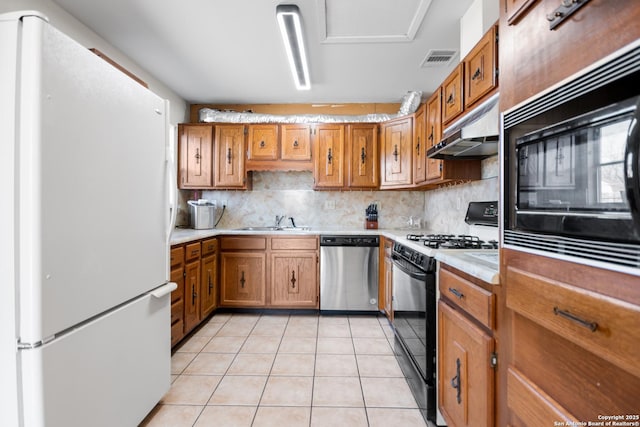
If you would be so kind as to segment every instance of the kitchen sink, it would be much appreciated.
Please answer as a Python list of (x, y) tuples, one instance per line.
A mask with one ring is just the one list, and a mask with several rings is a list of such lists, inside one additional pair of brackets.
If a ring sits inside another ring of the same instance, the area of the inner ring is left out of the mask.
[(290, 232), (299, 231), (309, 231), (310, 227), (306, 226), (288, 227), (263, 226), (262, 226), (256, 227), (244, 227), (235, 230), (244, 231), (292, 231)]

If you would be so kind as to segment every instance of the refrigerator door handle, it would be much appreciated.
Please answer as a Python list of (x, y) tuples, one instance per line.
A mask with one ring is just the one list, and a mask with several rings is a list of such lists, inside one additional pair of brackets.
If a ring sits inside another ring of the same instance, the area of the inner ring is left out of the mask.
[(156, 289), (150, 293), (150, 294), (156, 298), (161, 298), (169, 294), (173, 291), (177, 289), (177, 284), (174, 282), (170, 282)]

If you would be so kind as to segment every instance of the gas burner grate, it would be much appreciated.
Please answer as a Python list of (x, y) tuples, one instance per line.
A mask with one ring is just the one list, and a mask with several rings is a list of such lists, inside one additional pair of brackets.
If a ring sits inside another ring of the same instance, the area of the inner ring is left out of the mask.
[(424, 246), (434, 249), (498, 249), (498, 241), (492, 240), (487, 242), (480, 240), (478, 236), (466, 235), (438, 234), (408, 234), (406, 237), (408, 240), (422, 242)]

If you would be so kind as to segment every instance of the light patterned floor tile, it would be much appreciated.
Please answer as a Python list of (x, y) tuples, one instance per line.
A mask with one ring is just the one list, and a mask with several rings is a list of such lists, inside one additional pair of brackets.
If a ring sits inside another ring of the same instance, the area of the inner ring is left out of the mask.
[(181, 375), (171, 386), (169, 390), (161, 400), (161, 403), (166, 404), (191, 405), (205, 405), (211, 396), (215, 388), (221, 380), (222, 376), (197, 376)]
[(314, 381), (313, 398), (313, 406), (323, 406), (327, 407), (331, 406), (340, 407), (364, 407), (363, 397), (359, 377), (315, 377)]
[(206, 353), (204, 352), (197, 355), (189, 365), (183, 372), (184, 375), (224, 375), (235, 358), (235, 354)]
[(278, 353), (272, 368), (271, 373), (272, 376), (313, 376), (315, 368), (315, 355), (311, 354), (290, 354)]
[(206, 345), (210, 341), (211, 337), (203, 336), (198, 336), (194, 335), (184, 342), (177, 350), (177, 352), (185, 352), (196, 353), (201, 351)]
[(241, 348), (239, 353), (276, 353), (280, 344), (281, 336), (258, 336), (250, 335), (247, 339)]
[(203, 409), (203, 406), (187, 405), (157, 405), (143, 421), (140, 425), (140, 427), (191, 427), (199, 416)]
[(176, 375), (181, 374), (184, 370), (191, 362), (197, 355), (199, 353), (189, 353), (177, 352), (172, 355), (171, 360), (171, 373)]
[(264, 393), (260, 402), (260, 406), (311, 406), (313, 381), (313, 377), (269, 377)]
[(319, 337), (317, 340), (317, 354), (354, 354), (354, 347), (353, 342), (351, 338), (335, 338)]
[(316, 350), (316, 345), (317, 339), (309, 337), (283, 337), (278, 350), (279, 353), (313, 354), (315, 354)]
[(355, 349), (356, 354), (383, 355), (393, 355), (393, 351), (389, 344), (387, 338), (353, 338), (353, 342)]
[[(366, 412), (364, 408), (317, 407), (313, 406), (311, 412), (311, 427), (368, 427)], [(397, 424), (389, 423), (384, 427), (391, 427)]]
[(237, 353), (245, 342), (246, 338), (242, 337), (230, 337), (214, 336), (209, 342), (203, 349), (202, 352), (225, 353)]
[(426, 427), (426, 424), (418, 409), (402, 409), (380, 408), (367, 408), (367, 412), (369, 420), (369, 427), (388, 427), (392, 426), (413, 427)]
[(275, 356), (275, 354), (245, 354), (241, 353), (236, 356), (234, 361), (227, 372), (228, 375), (269, 375)]
[(358, 373), (355, 355), (332, 355), (318, 354), (316, 357), (316, 363), (315, 376), (358, 376)]
[(361, 382), (366, 407), (407, 408), (417, 408), (416, 402), (404, 378), (372, 378), (362, 377)]
[(206, 406), (194, 427), (251, 427), (255, 413), (257, 408), (254, 406)]
[(403, 374), (397, 362), (395, 356), (379, 355), (356, 355), (359, 373), (361, 377), (393, 377), (402, 378)]
[(261, 407), (258, 408), (252, 427), (308, 427), (310, 422), (310, 417), (311, 407)]
[(208, 403), (210, 405), (242, 405), (257, 406), (260, 401), (268, 376), (236, 376), (226, 375), (219, 384)]

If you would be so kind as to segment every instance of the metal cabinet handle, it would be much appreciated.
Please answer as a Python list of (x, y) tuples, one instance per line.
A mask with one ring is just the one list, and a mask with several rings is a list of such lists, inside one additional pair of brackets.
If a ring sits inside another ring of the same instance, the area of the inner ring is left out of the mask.
[(211, 295), (212, 290), (213, 286), (213, 284), (211, 280), (211, 270), (208, 270), (208, 290), (209, 295)]
[(417, 140), (416, 149), (416, 153), (419, 154), (420, 150), (420, 137), (418, 137)]
[(332, 164), (332, 160), (333, 158), (332, 154), (332, 150), (330, 147), (328, 150), (327, 158), (328, 164)]
[(454, 288), (448, 288), (449, 291), (453, 294), (459, 299), (462, 299), (464, 296), (465, 295), (456, 289)]
[(231, 164), (232, 154), (232, 149), (230, 148), (228, 148), (227, 153), (227, 158), (228, 164)]
[(478, 67), (471, 78), (472, 81), (477, 79), (481, 77), (481, 71)]
[(195, 305), (196, 297), (197, 299), (197, 294), (195, 289), (195, 285), (192, 285), (192, 305)]
[(199, 164), (200, 162), (201, 157), (200, 153), (199, 148), (196, 148), (196, 152), (195, 156), (194, 156), (196, 160), (196, 164)]
[(295, 270), (293, 270), (292, 273), (291, 279), (290, 281), (292, 285), (292, 289), (295, 289), (295, 284), (297, 280), (296, 281), (295, 274)]
[(295, 141), (294, 139), (293, 146), (294, 147), (298, 147), (299, 145), (297, 138)]
[(457, 403), (460, 404), (461, 402), (461, 386), (460, 371), (460, 367), (461, 363), (459, 358), (456, 358), (456, 374), (451, 380), (451, 387), (457, 390), (456, 397)]
[(398, 157), (399, 153), (398, 152), (398, 147), (396, 143), (394, 146), (394, 152), (392, 153), (394, 156), (394, 161), (398, 161)]
[(245, 277), (245, 275), (244, 271), (241, 271), (241, 275), (240, 282), (242, 288), (244, 288), (245, 284), (246, 281), (244, 275)]
[(264, 140), (260, 142), (260, 147), (263, 148), (265, 147), (265, 142)]
[(432, 143), (434, 139), (434, 126), (431, 126), (431, 132), (428, 138)]
[(447, 99), (446, 104), (453, 104), (454, 102), (454, 95), (452, 91)]
[(560, 316), (573, 322), (594, 332), (597, 330), (598, 326), (597, 322), (591, 322), (583, 319), (565, 310), (562, 310), (557, 307), (553, 308), (554, 315)]
[(361, 156), (360, 154), (361, 160), (361, 162), (364, 166), (366, 157), (365, 149), (363, 146), (361, 149)]

